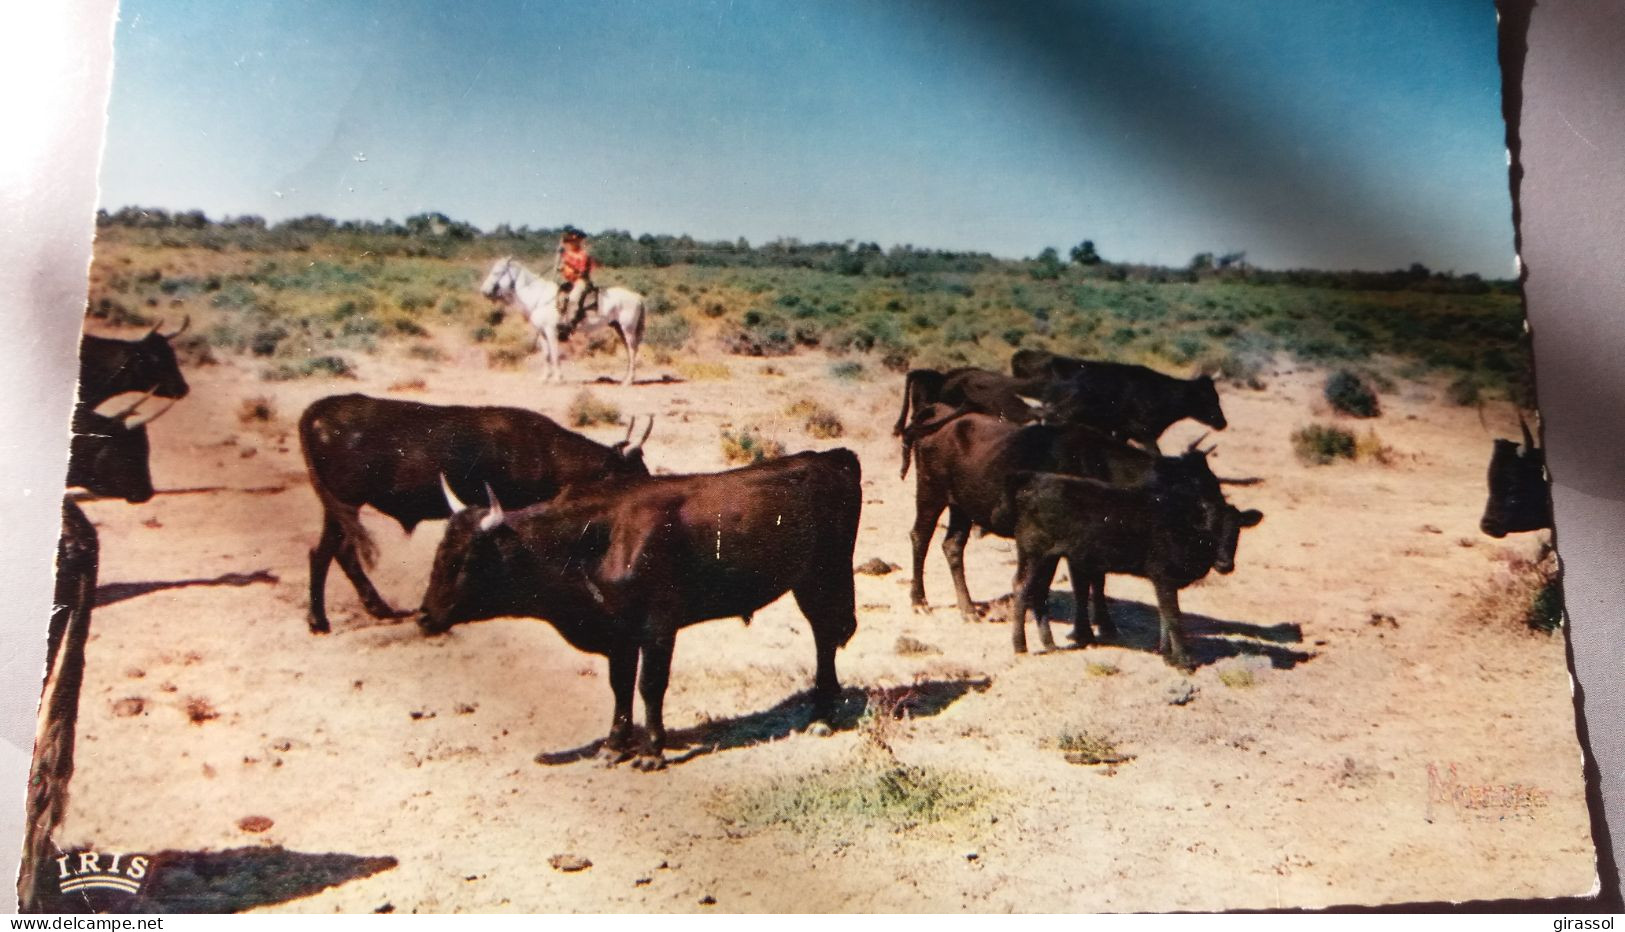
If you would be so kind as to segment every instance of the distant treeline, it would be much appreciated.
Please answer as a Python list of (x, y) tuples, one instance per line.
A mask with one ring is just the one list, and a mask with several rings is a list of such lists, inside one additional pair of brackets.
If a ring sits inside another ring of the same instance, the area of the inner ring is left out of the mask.
[[(1184, 268), (1108, 261), (1100, 257), (1088, 239), (1070, 249), (1070, 262), (1051, 247), (1034, 258), (1009, 261), (989, 254), (895, 245), (885, 249), (875, 242), (807, 243), (787, 237), (754, 246), (745, 239), (706, 241), (684, 235), (640, 234), (611, 229), (592, 234), (592, 251), (606, 266), (622, 268), (662, 268), (680, 265), (722, 268), (800, 268), (851, 276), (895, 278), (938, 273), (976, 274), (1001, 271), (1023, 273), (1036, 280), (1070, 279), (1159, 283), (1217, 281), (1262, 285), (1291, 285), (1361, 291), (1415, 291), (1448, 294), (1518, 293), (1517, 281), (1431, 270), (1419, 263), (1393, 271), (1265, 270), (1246, 263), (1245, 253), (1198, 254)], [(437, 212), (415, 214), (402, 221), (337, 220), (315, 213), (270, 224), (253, 214), (212, 220), (199, 210), (172, 212), (159, 208), (125, 207), (113, 212), (98, 210), (97, 225), (147, 232), (153, 245), (253, 251), (306, 251), (321, 243), (382, 255), (451, 258), (500, 252), (539, 262), (550, 261), (563, 227), (498, 226), (488, 231)]]

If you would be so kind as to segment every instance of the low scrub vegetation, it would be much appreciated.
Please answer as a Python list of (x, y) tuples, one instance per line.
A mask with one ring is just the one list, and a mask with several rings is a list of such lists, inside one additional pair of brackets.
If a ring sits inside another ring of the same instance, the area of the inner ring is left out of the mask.
[(296, 362), (283, 363), (262, 372), (262, 378), (268, 381), (289, 381), (315, 377), (338, 378), (355, 378), (355, 371), (352, 365), (342, 357), (334, 355), (321, 355), (307, 358)]
[(1357, 446), (1355, 434), (1338, 426), (1315, 423), (1299, 429), (1292, 434), (1291, 439), (1295, 454), (1300, 461), (1310, 465), (1328, 465), (1339, 459), (1353, 460), (1356, 456)]
[[(1529, 360), (1516, 284), (1434, 273), (1419, 266), (1385, 273), (1260, 270), (1239, 261), (1174, 269), (1097, 261), (1004, 260), (983, 254), (861, 244), (698, 242), (690, 238), (606, 231), (594, 237), (594, 252), (606, 263), (605, 280), (644, 292), (651, 312), (645, 337), (652, 355), (721, 351), (769, 358), (815, 349), (848, 356), (830, 370), (835, 379), (859, 379), (879, 370), (974, 365), (1003, 369), (1012, 350), (1030, 347), (1087, 357), (1141, 362), (1182, 376), (1204, 370), (1237, 385), (1260, 387), (1272, 360), (1345, 368), (1380, 355), (1410, 379), (1441, 376), (1460, 385), (1453, 398), (1529, 400)], [(397, 221), (343, 222), (313, 215), (270, 225), (254, 217), (211, 219), (199, 213), (130, 208), (101, 215), (89, 312), (111, 327), (136, 327), (189, 314), (212, 348), (282, 362), (308, 355), (371, 353), (386, 343), (427, 341), (431, 324), (445, 325), (481, 341), (502, 343), (504, 330), (525, 336), (515, 314), (497, 320), (474, 288), (493, 256), (511, 254), (538, 271), (549, 264), (559, 231), (501, 228), (485, 232), (435, 213)]]
[(798, 420), (809, 435), (821, 439), (833, 439), (843, 436), (845, 429), (840, 417), (831, 409), (815, 401), (808, 399), (803, 399), (789, 406), (786, 413), (790, 418)]
[(584, 389), (572, 398), (568, 413), (572, 425), (576, 427), (587, 427), (597, 425), (617, 424), (621, 421), (622, 415), (621, 409), (613, 403), (603, 401)]
[(1504, 551), (1498, 557), (1499, 566), (1492, 577), (1480, 586), (1474, 614), (1477, 622), (1488, 626), (1507, 628), (1526, 628), (1532, 631), (1549, 634), (1561, 628), (1564, 622), (1560, 570), (1555, 553), (1548, 545), (1533, 559), (1510, 550)]
[(726, 462), (733, 465), (739, 465), (756, 463), (767, 459), (780, 457), (785, 454), (785, 448), (782, 443), (765, 435), (756, 428), (748, 426), (737, 431), (724, 431), (721, 440), (722, 452)]
[(1380, 415), (1381, 409), (1376, 390), (1361, 376), (1345, 368), (1329, 375), (1324, 386), (1324, 397), (1335, 412), (1359, 418), (1373, 418)]
[(1114, 740), (1109, 737), (1085, 731), (1070, 731), (1063, 733), (1049, 743), (1063, 754), (1064, 758), (1070, 763), (1081, 765), (1116, 764), (1133, 760), (1133, 755), (1124, 754), (1118, 748)]

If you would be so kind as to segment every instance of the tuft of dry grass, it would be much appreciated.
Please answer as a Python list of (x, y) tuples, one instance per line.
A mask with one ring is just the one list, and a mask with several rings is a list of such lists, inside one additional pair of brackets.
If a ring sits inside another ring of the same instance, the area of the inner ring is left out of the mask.
[(1340, 427), (1315, 423), (1295, 431), (1291, 436), (1294, 453), (1301, 462), (1310, 465), (1328, 465), (1339, 459), (1354, 459), (1356, 455), (1356, 439), (1353, 433)]
[(894, 649), (897, 654), (905, 656), (934, 655), (943, 653), (940, 649), (932, 645), (907, 635), (900, 635), (896, 640)]
[(528, 348), (512, 346), (498, 346), (486, 351), (486, 357), (487, 367), (494, 369), (514, 369), (522, 367), (529, 353)]
[(1514, 629), (1521, 627), (1549, 634), (1562, 627), (1564, 620), (1558, 562), (1554, 551), (1548, 546), (1533, 560), (1508, 549), (1496, 556), (1500, 565), (1491, 577), (1479, 586), (1471, 617), (1486, 627)]
[(1256, 679), (1252, 670), (1242, 667), (1232, 667), (1219, 672), (1218, 677), (1221, 683), (1230, 688), (1235, 689), (1248, 688), (1256, 684)]
[(732, 372), (726, 364), (721, 362), (697, 360), (685, 360), (677, 363), (676, 367), (679, 375), (684, 379), (690, 381), (717, 381), (728, 380), (732, 378)]
[(1079, 765), (1114, 764), (1130, 761), (1135, 756), (1121, 752), (1110, 737), (1083, 731), (1068, 731), (1045, 743), (1061, 751), (1068, 762)]
[(1357, 459), (1375, 462), (1384, 466), (1391, 466), (1397, 461), (1398, 455), (1394, 449), (1382, 441), (1373, 428), (1357, 438), (1355, 445), (1355, 455)]
[(755, 427), (747, 426), (737, 431), (723, 431), (721, 440), (722, 450), (726, 462), (730, 464), (751, 464), (785, 455), (786, 449), (782, 443), (766, 436)]
[(1108, 662), (1104, 662), (1088, 661), (1085, 668), (1087, 675), (1094, 677), (1107, 677), (1116, 675), (1120, 672), (1120, 668), (1115, 664)]
[(809, 435), (822, 439), (832, 439), (841, 437), (846, 431), (838, 414), (831, 409), (813, 400), (804, 398), (791, 405), (787, 410), (788, 416), (802, 421), (804, 428)]
[(268, 424), (276, 419), (276, 410), (274, 402), (267, 396), (255, 396), (244, 399), (239, 409), (238, 416), (239, 421), (247, 425), (260, 424)]
[(597, 399), (590, 391), (583, 388), (572, 400), (567, 414), (574, 427), (587, 427), (597, 425), (611, 425), (620, 423), (623, 413), (615, 404)]

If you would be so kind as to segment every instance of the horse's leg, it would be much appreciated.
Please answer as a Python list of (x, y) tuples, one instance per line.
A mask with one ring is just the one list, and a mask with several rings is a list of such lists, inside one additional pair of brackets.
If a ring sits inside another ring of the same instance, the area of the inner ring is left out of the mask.
[(544, 381), (562, 381), (562, 377), (559, 364), (559, 339), (557, 331), (557, 322), (539, 327), (539, 332), (544, 351), (546, 371), (544, 377)]
[(634, 384), (634, 377), (636, 356), (638, 349), (638, 341), (632, 332), (618, 321), (611, 324), (620, 336), (627, 351), (627, 367), (626, 374), (623, 384), (629, 386)]

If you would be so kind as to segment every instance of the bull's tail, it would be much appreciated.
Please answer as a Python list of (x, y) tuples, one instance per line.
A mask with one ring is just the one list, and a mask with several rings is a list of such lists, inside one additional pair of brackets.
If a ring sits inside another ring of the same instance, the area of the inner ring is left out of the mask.
[(318, 497), (321, 501), (325, 516), (337, 522), (342, 532), (341, 550), (348, 549), (357, 557), (365, 569), (372, 569), (376, 563), (378, 552), (375, 541), (359, 519), (359, 508), (340, 501), (318, 480), (314, 483)]
[(920, 408), (936, 400), (942, 393), (944, 375), (939, 371), (927, 369), (915, 369), (908, 372), (905, 377), (901, 410), (893, 431), (894, 436), (903, 437), (901, 477), (906, 478), (910, 463), (912, 442), (906, 435), (911, 406), (917, 415)]
[(903, 452), (900, 478), (906, 479), (912, 461), (913, 449), (919, 440), (973, 410), (969, 405), (962, 405), (949, 413), (938, 418), (906, 427), (902, 432), (902, 448)]

